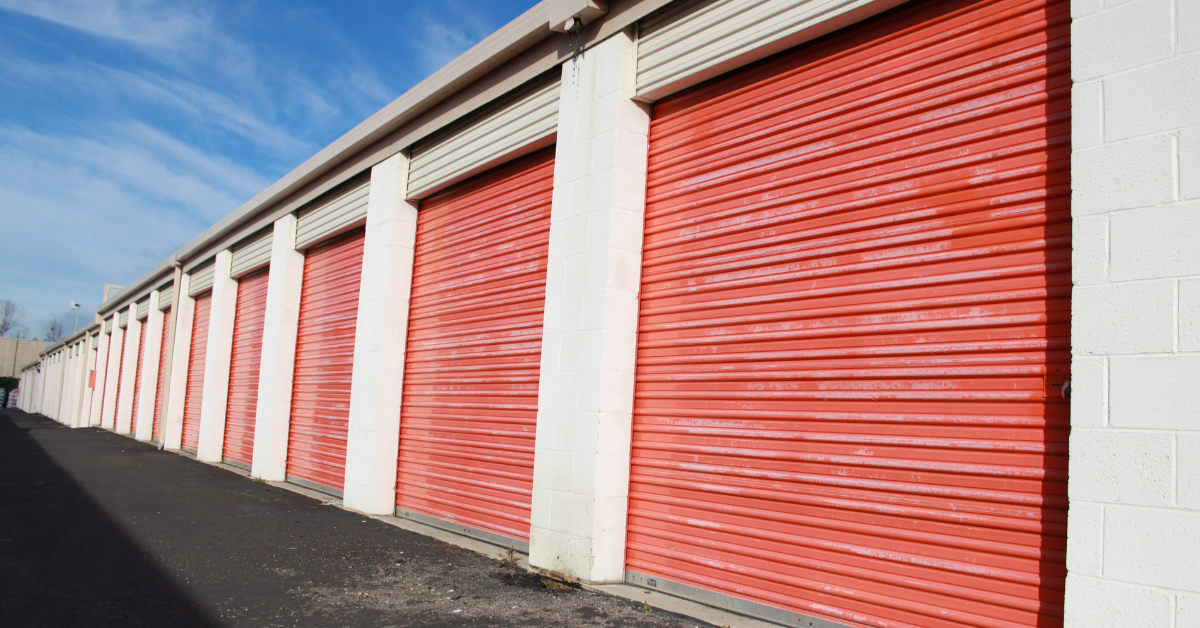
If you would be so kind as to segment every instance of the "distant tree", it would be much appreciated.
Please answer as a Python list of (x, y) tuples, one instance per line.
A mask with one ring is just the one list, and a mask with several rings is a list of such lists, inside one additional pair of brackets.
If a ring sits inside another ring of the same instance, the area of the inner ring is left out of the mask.
[(23, 325), (24, 309), (12, 301), (8, 300), (0, 300), (0, 337), (24, 337), (24, 323)]
[(66, 335), (65, 326), (65, 322), (56, 316), (52, 315), (43, 321), (42, 326), (42, 340), (49, 342), (57, 342), (63, 339)]

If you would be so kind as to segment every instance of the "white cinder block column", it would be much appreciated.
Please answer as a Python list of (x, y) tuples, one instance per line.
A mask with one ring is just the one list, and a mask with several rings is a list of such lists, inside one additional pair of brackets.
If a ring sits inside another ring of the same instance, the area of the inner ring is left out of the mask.
[(106, 371), (110, 339), (109, 335), (103, 331), (103, 321), (101, 321), (101, 328), (96, 341), (96, 355), (92, 357), (92, 367), (96, 372), (95, 380), (92, 387), (88, 392), (87, 403), (87, 410), (85, 426), (91, 427), (100, 425), (100, 421), (106, 375)]
[(637, 320), (647, 161), (648, 106), (633, 101), (635, 45), (628, 33), (619, 33), (580, 56), (576, 70), (572, 61), (563, 65), (550, 238), (534, 468), (530, 562), (535, 567), (592, 583), (623, 581)]
[(43, 389), (44, 375), (43, 373), (47, 367), (44, 359), (39, 359), (38, 365), (35, 369), (33, 375), (33, 384), (31, 387), (31, 393), (32, 400), (30, 412), (35, 413), (39, 413), (41, 409), (41, 394)]
[(68, 425), (73, 428), (77, 428), (81, 426), (83, 418), (84, 399), (88, 391), (86, 379), (87, 367), (89, 353), (88, 349), (92, 338), (89, 333), (79, 341), (77, 350), (79, 354), (74, 358), (72, 365), (73, 375), (73, 386), (74, 390)]
[(134, 387), (136, 383), (137, 369), (137, 355), (139, 347), (141, 328), (142, 323), (136, 319), (137, 309), (137, 303), (130, 303), (128, 310), (128, 324), (124, 336), (124, 356), (121, 373), (120, 393), (117, 404), (116, 427), (115, 431), (120, 434), (130, 434), (132, 422)]
[(34, 370), (33, 378), (34, 382), (31, 388), (31, 395), (32, 399), (31, 408), (28, 412), (35, 413), (40, 412), (41, 406), (41, 401), (43, 374), (46, 368), (46, 364), (45, 360), (39, 357), (38, 365)]
[(417, 215), (417, 206), (405, 200), (409, 160), (399, 153), (372, 168), (355, 346), (344, 491), (344, 505), (367, 513), (388, 514), (394, 512), (402, 392)]
[(62, 349), (62, 357), (60, 361), (59, 376), (58, 394), (59, 398), (56, 411), (56, 420), (61, 423), (67, 424), (69, 420), (68, 418), (69, 400), (71, 392), (70, 385), (71, 380), (70, 377), (73, 372), (73, 366), (71, 362), (71, 354), (72, 350), (69, 346)]
[(76, 374), (77, 370), (76, 343), (74, 342), (66, 347), (66, 359), (64, 360), (63, 371), (62, 399), (60, 403), (59, 414), (59, 421), (68, 427), (73, 427), (75, 419), (75, 403), (77, 396), (75, 385), (77, 381)]
[(55, 420), (61, 423), (66, 423), (65, 412), (67, 407), (68, 383), (69, 350), (64, 347), (60, 352), (58, 360), (56, 379), (56, 388), (55, 395), (57, 399), (55, 403)]
[(195, 300), (189, 296), (190, 282), (190, 275), (182, 274), (176, 287), (173, 309), (175, 310), (176, 324), (173, 341), (170, 385), (167, 393), (169, 397), (166, 416), (162, 418), (162, 443), (164, 449), (179, 450), (182, 446), (183, 424), (191, 344), (191, 339), (195, 310)]
[(117, 391), (121, 368), (122, 350), (124, 343), (124, 330), (118, 326), (119, 318), (119, 311), (115, 311), (112, 315), (112, 330), (109, 343), (111, 349), (108, 356), (106, 371), (108, 375), (105, 380), (100, 427), (111, 430), (115, 427), (115, 418), (117, 403)]
[(45, 379), (45, 383), (42, 394), (42, 414), (52, 419), (57, 420), (57, 406), (58, 398), (56, 385), (58, 380), (59, 364), (59, 353), (55, 352), (46, 356)]
[(95, 368), (94, 363), (96, 344), (96, 338), (89, 333), (83, 346), (83, 354), (80, 361), (80, 379), (79, 388), (80, 394), (75, 427), (87, 427), (89, 424), (92, 390), (89, 386), (90, 372)]
[(41, 395), (40, 413), (48, 417), (53, 418), (53, 411), (51, 405), (52, 398), (51, 391), (53, 389), (55, 366), (54, 355), (48, 355), (44, 357), (43, 376), (43, 383)]
[(77, 389), (79, 394), (76, 403), (74, 428), (87, 427), (90, 408), (89, 403), (91, 392), (89, 386), (90, 372), (94, 367), (92, 363), (95, 339), (89, 332), (81, 345), (81, 354), (77, 365), (78, 371)]
[(295, 250), (296, 215), (287, 215), (275, 222), (273, 236), (265, 316), (258, 397), (256, 409), (255, 438), (251, 473), (253, 477), (276, 481), (285, 481), (293, 379), (300, 303), (303, 282), (304, 254)]
[(159, 291), (155, 290), (149, 294), (149, 313), (145, 323), (145, 345), (140, 383), (141, 394), (138, 405), (134, 410), (137, 421), (137, 428), (134, 437), (141, 441), (150, 441), (153, 436), (153, 418), (161, 355), (165, 316), (159, 308)]
[(1065, 625), (1069, 628), (1135, 626), (1200, 627), (1200, 460), (1200, 6), (1196, 0), (1134, 0), (1126, 3), (1072, 0), (1072, 213), (1073, 217), (1072, 392)]
[(228, 395), (230, 365), (238, 288), (238, 281), (230, 277), (232, 251), (226, 250), (216, 254), (205, 368), (197, 456), (198, 461), (219, 462), (223, 459), (223, 446)]
[(54, 386), (51, 395), (53, 399), (51, 417), (59, 423), (64, 423), (63, 412), (65, 396), (65, 391), (67, 368), (67, 349), (64, 347), (59, 349), (54, 359), (55, 363), (54, 372)]

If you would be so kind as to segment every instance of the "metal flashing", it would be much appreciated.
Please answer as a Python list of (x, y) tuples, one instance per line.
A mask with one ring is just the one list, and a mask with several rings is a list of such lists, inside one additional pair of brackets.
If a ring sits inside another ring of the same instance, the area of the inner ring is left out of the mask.
[(719, 593), (660, 577), (643, 574), (635, 571), (626, 571), (625, 582), (631, 585), (699, 603), (711, 607), (786, 626), (801, 626), (805, 628), (848, 628), (847, 624), (836, 622), (826, 618), (798, 613)]
[(507, 537), (494, 533), (400, 508), (396, 508), (394, 512), (396, 517), (413, 521), (425, 525), (478, 540), (507, 549), (511, 549), (525, 554), (529, 554), (529, 542)]

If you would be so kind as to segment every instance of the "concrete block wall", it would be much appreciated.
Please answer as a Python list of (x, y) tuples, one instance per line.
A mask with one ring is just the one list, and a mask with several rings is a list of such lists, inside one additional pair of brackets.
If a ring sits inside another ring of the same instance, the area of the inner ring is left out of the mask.
[(291, 213), (274, 222), (260, 370), (259, 388), (256, 409), (255, 437), (251, 476), (274, 481), (283, 481), (286, 476), (286, 464), (299, 312), (303, 282), (304, 254), (295, 250), (296, 216)]
[(530, 562), (533, 566), (587, 582), (623, 581), (637, 325), (637, 297), (640, 286), (649, 121), (648, 106), (633, 101), (636, 47), (629, 33), (620, 33), (563, 65), (549, 245), (532, 496)]
[(1072, 310), (1073, 379), (1066, 627), (1073, 628), (1148, 626), (1194, 628), (1200, 625), (1200, 403), (1200, 0), (1074, 0), (1072, 4), (1073, 270), (1074, 288)]
[(402, 154), (397, 154), (372, 168), (356, 329), (343, 498), (346, 507), (374, 514), (392, 514), (395, 509), (400, 426), (400, 416), (416, 236), (417, 204), (406, 200), (409, 160)]
[(119, 318), (119, 311), (114, 311), (111, 315), (112, 327), (110, 338), (102, 405), (99, 425), (104, 429), (114, 429), (117, 404), (118, 382), (121, 375), (121, 368), (123, 356), (122, 350), (125, 339), (125, 330), (118, 326)]
[(88, 426), (97, 426), (101, 425), (102, 412), (107, 376), (107, 366), (111, 341), (111, 334), (103, 332), (103, 326), (99, 335), (97, 354), (95, 360), (96, 380), (90, 396)]
[(173, 308), (173, 316), (175, 320), (172, 353), (171, 376), (169, 386), (163, 393), (168, 396), (167, 411), (160, 419), (162, 423), (161, 428), (162, 442), (164, 449), (177, 450), (182, 447), (182, 430), (191, 344), (191, 339), (195, 310), (195, 301), (189, 295), (190, 275), (183, 273), (176, 284)]
[(229, 249), (218, 252), (215, 257), (214, 282), (211, 297), (211, 308), (207, 336), (205, 365), (197, 450), (197, 459), (208, 462), (222, 462), (226, 416), (228, 405), (229, 378), (238, 291), (238, 281), (230, 276), (232, 253)]
[(149, 299), (149, 313), (144, 323), (146, 332), (142, 370), (139, 376), (141, 393), (138, 406), (134, 408), (137, 425), (134, 437), (142, 441), (151, 441), (153, 434), (153, 418), (161, 355), (162, 334), (165, 333), (164, 324), (165, 316), (158, 306), (160, 293), (156, 290), (151, 292)]
[(118, 433), (127, 435), (131, 433), (134, 391), (136, 382), (137, 370), (137, 363), (142, 323), (136, 317), (137, 303), (131, 303), (126, 309), (128, 313), (128, 322), (124, 332), (124, 341), (123, 358), (120, 362), (120, 381), (115, 421), (113, 429)]
[(99, 336), (89, 336), (86, 358), (84, 368), (84, 380), (82, 384), (82, 397), (77, 427), (90, 427), (93, 403), (96, 397), (94, 388), (91, 381), (91, 372), (98, 370)]

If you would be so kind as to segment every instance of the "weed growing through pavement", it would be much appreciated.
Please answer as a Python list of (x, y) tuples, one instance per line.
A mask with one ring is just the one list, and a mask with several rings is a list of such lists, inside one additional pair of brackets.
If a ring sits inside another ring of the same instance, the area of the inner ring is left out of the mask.
[(259, 484), (266, 484), (266, 480), (265, 479), (260, 477), (252, 478), (252, 482)]
[(500, 566), (505, 567), (514, 568), (514, 569), (519, 567), (519, 561), (516, 556), (514, 548), (509, 548), (505, 556), (498, 560)]

